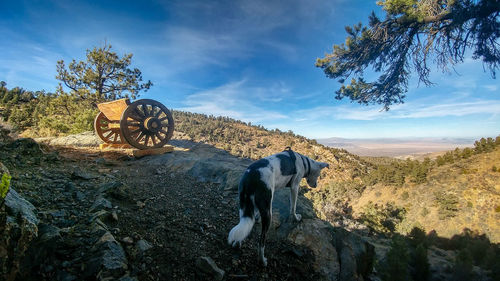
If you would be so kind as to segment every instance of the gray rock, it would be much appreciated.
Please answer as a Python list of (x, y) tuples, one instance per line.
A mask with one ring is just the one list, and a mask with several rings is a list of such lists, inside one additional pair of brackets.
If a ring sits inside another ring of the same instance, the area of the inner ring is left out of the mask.
[(97, 158), (95, 161), (96, 164), (100, 165), (104, 165), (106, 162), (107, 161), (103, 158)]
[(122, 240), (122, 242), (124, 242), (126, 244), (133, 244), (133, 238), (132, 238), (128, 236), (126, 238), (125, 236)]
[(78, 134), (55, 138), (50, 138), (38, 139), (38, 140), (53, 146), (66, 146), (89, 147), (95, 147), (104, 142), (100, 138), (96, 136), (94, 132), (90, 131), (89, 132), (85, 132)]
[(32, 230), (36, 229), (38, 223), (38, 219), (35, 214), (35, 207), (28, 201), (22, 197), (11, 187), (5, 198), (5, 203), (6, 209), (8, 214), (14, 217), (20, 217), (27, 221), (27, 226), (31, 228)]
[(301, 222), (296, 222), (289, 216), (289, 202), (290, 190), (286, 188), (284, 189), (276, 190), (273, 200), (273, 219), (279, 219), (280, 223), (272, 223), (277, 224), (276, 233), (279, 238), (289, 240), (292, 244), (310, 249), (314, 255), (313, 267), (320, 276), (320, 280), (364, 280), (372, 271), (372, 266), (375, 255), (373, 246), (360, 237), (341, 228), (333, 227), (330, 223), (321, 220), (316, 217), (311, 202), (302, 196), (299, 196), (297, 203), (297, 212), (303, 216)]
[[(29, 247), (34, 239), (38, 237), (38, 219), (35, 214), (35, 208), (32, 204), (17, 193), (14, 189), (10, 188), (4, 202), (4, 206), (0, 206), (0, 280), (9, 279), (13, 280), (15, 277), (20, 275), (20, 262), (24, 259)], [(7, 253), (15, 253), (15, 255), (10, 255)]]
[(202, 272), (211, 276), (216, 280), (220, 280), (224, 279), (225, 271), (219, 268), (213, 260), (209, 257), (198, 257), (196, 261), (196, 267)]
[(96, 276), (99, 272), (100, 278), (118, 278), (121, 276), (125, 275), (128, 268), (127, 264), (128, 262), (126, 258), (125, 252), (120, 244), (115, 239), (111, 233), (105, 232), (97, 242), (92, 246), (91, 251), (93, 254), (88, 263), (88, 269), (85, 273), (85, 276)]
[(86, 196), (85, 198), (85, 194), (80, 191), (75, 191), (74, 196), (75, 199), (79, 201), (81, 201), (85, 200)]
[[(333, 228), (326, 222), (316, 219), (304, 219), (288, 232), (287, 239), (295, 245), (306, 247), (313, 251), (315, 258), (313, 265), (315, 271), (319, 273), (323, 280), (336, 280), (341, 270), (339, 257), (333, 241)], [(290, 224), (289, 222), (285, 222), (285, 224)]]
[(113, 190), (122, 186), (123, 186), (123, 183), (119, 181), (113, 181), (105, 183), (99, 185), (97, 193), (104, 194), (109, 192)]
[(92, 234), (101, 236), (102, 235), (109, 230), (105, 223), (103, 223), (99, 218), (95, 218), (97, 219), (92, 220), (89, 229)]
[(98, 189), (97, 193), (101, 195), (109, 195), (114, 198), (119, 199), (123, 199), (127, 198), (128, 195), (126, 191), (126, 188), (121, 181), (112, 181), (100, 185)]
[(182, 151), (176, 150), (171, 153), (161, 155), (154, 157), (149, 157), (138, 161), (142, 164), (158, 167), (162, 167), (169, 171), (170, 174), (176, 173), (187, 174), (196, 178), (198, 181), (220, 183), (221, 187), (227, 190), (237, 190), (240, 178), (244, 170), (250, 165), (252, 161), (247, 159), (243, 159), (232, 156), (226, 151), (204, 144), (198, 144), (190, 149), (190, 151)]
[(139, 253), (143, 253), (152, 248), (154, 247), (151, 244), (145, 240), (141, 239), (136, 244), (136, 249), (137, 249)]
[(90, 174), (79, 169), (75, 169), (71, 174), (71, 178), (73, 179), (84, 180), (88, 180), (98, 178), (98, 176)]
[(50, 211), (48, 214), (52, 216), (54, 218), (62, 218), (67, 216), (67, 212), (64, 210), (53, 210), (55, 211)]
[(93, 212), (105, 209), (111, 209), (112, 207), (112, 203), (108, 200), (102, 197), (98, 197), (94, 202), (92, 206), (90, 207), (89, 212)]
[(100, 210), (92, 214), (91, 221), (96, 221), (94, 220), (99, 219), (101, 221), (105, 221), (109, 219), (111, 215), (111, 213), (105, 210)]
[(373, 264), (375, 257), (375, 250), (374, 246), (366, 241), (360, 236), (341, 228), (335, 228), (336, 247), (339, 252), (339, 256), (342, 262), (341, 264), (340, 281), (355, 280), (362, 280), (372, 272), (373, 268)]

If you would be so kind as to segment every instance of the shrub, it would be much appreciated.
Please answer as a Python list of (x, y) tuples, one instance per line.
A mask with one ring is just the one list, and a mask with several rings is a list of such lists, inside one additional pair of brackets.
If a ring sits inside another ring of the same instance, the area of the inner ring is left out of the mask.
[(3, 173), (1, 178), (0, 185), (0, 200), (1, 198), (3, 203), (3, 200), (6, 196), (9, 190), (11, 176), (6, 173)]
[(404, 191), (401, 196), (402, 201), (403, 200), (407, 200), (409, 197), (409, 193), (406, 191)]
[(443, 191), (439, 191), (434, 193), (436, 202), (438, 203), (438, 213), (439, 219), (444, 220), (444, 219), (456, 216), (457, 213), (459, 209), (458, 207), (459, 199), (456, 195), (451, 193), (447, 193)]
[(387, 233), (388, 232), (394, 232), (398, 224), (402, 222), (406, 214), (406, 210), (403, 208), (395, 206), (393, 203), (388, 203), (384, 206), (376, 204), (370, 202), (364, 206), (362, 213), (360, 217), (360, 220), (371, 229), (377, 232)]

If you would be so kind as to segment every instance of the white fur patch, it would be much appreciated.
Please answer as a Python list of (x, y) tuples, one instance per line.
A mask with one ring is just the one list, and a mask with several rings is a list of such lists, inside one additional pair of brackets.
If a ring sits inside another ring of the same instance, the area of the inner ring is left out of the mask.
[(242, 217), (241, 216), (239, 224), (234, 227), (231, 230), (228, 237), (228, 244), (235, 246), (238, 242), (241, 246), (242, 241), (249, 235), (252, 229), (254, 224), (254, 219), (252, 218), (246, 217)]

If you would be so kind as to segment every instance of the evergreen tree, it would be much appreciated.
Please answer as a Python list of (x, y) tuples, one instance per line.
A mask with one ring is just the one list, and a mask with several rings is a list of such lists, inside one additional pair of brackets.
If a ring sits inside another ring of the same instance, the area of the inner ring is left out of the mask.
[[(138, 97), (141, 90), (148, 90), (152, 85), (151, 81), (142, 84), (142, 74), (140, 70), (136, 68), (133, 69), (129, 68), (132, 58), (132, 54), (125, 54), (122, 58), (112, 51), (112, 46), (106, 43), (101, 47), (96, 47), (92, 50), (87, 50), (86, 55), (86, 61), (72, 61), (66, 69), (64, 60), (57, 61), (57, 79), (70, 89), (70, 95), (75, 96), (82, 100), (90, 100), (92, 104), (105, 101), (128, 97), (134, 98)], [(59, 84), (57, 92), (61, 95), (65, 94), (62, 84)]]
[(407, 281), (411, 280), (408, 269), (408, 263), (410, 259), (408, 247), (404, 238), (398, 235), (394, 235), (392, 239), (391, 244), (391, 248), (387, 253), (384, 261), (379, 268), (382, 280), (387, 281)]
[[(343, 85), (336, 92), (337, 100), (346, 97), (361, 104), (382, 104), (387, 111), (390, 105), (403, 102), (407, 90), (410, 73), (415, 70), (421, 83), (431, 86), (429, 60), (436, 62), (438, 67), (446, 71), (450, 65), (463, 62), (467, 51), (472, 49), (473, 59), (481, 59), (494, 78), (500, 62), (500, 48), (497, 42), (500, 37), (500, 0), (457, 0), (451, 1), (429, 0), (383, 0), (376, 2), (386, 11), (386, 20), (381, 20), (373, 13), (369, 16), (369, 27), (359, 24), (345, 28), (348, 35), (344, 44), (334, 45), (333, 52), (316, 60), (316, 66), (322, 68), (329, 78), (338, 79), (341, 84), (351, 77), (350, 85)], [(372, 69), (382, 73), (377, 81), (371, 82), (366, 81), (363, 74), (366, 69)]]
[(415, 250), (414, 257), (413, 261), (414, 269), (413, 279), (416, 281), (425, 281), (429, 280), (430, 272), (430, 265), (428, 259), (427, 253), (427, 249), (423, 243), (420, 243), (416, 248)]

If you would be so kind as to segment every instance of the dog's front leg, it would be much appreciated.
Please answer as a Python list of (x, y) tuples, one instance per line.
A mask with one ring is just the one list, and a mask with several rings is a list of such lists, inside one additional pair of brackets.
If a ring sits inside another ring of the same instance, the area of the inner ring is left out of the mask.
[(294, 183), (291, 185), (290, 204), (290, 214), (296, 221), (300, 221), (302, 217), (301, 216), (301, 215), (296, 213), (296, 206), (299, 188), (299, 183)]

